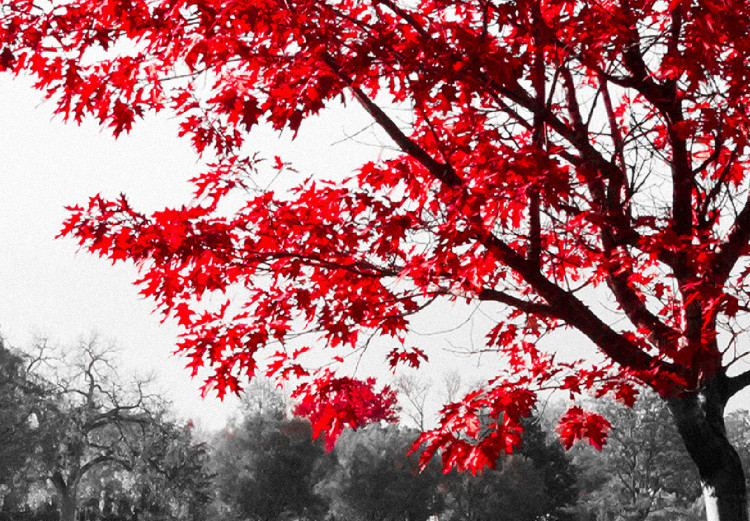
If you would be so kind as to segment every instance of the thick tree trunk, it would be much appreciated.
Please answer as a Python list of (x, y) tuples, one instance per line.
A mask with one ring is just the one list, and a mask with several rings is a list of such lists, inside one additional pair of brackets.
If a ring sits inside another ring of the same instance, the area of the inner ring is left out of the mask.
[(697, 467), (700, 476), (708, 521), (748, 521), (746, 486), (741, 461), (736, 451), (727, 439), (724, 421), (724, 408), (726, 401), (718, 389), (712, 389), (710, 385), (707, 391), (668, 400), (668, 405), (687, 450)]
[(77, 483), (68, 484), (60, 472), (56, 472), (51, 478), (51, 481), (55, 487), (58, 495), (60, 516), (58, 521), (75, 521), (77, 510)]
[(77, 499), (74, 494), (66, 494), (60, 496), (60, 521), (75, 521), (76, 517), (77, 504)]

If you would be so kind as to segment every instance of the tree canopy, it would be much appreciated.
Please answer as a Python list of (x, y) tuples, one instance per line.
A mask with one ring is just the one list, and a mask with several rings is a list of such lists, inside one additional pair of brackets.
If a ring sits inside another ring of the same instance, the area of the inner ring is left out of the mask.
[[(366, 346), (371, 335), (384, 336), (389, 364), (418, 366), (429, 358), (429, 348), (409, 338), (410, 317), (439, 299), (487, 302), (494, 322), (485, 343), (507, 366), (485, 386), (444, 407), (439, 426), (422, 434), (425, 461), (441, 450), (444, 466), (479, 471), (519, 445), (523, 418), (530, 414), (542, 389), (561, 388), (574, 397), (587, 392), (633, 404), (637, 382), (653, 388), (667, 402), (681, 436), (701, 476), (709, 517), (747, 520), (744, 480), (740, 459), (727, 438), (722, 417), (728, 400), (750, 383), (750, 371), (735, 372), (735, 362), (747, 352), (739, 338), (746, 326), (750, 209), (748, 196), (749, 4), (744, 0), (502, 0), (251, 0), (74, 0), (63, 3), (3, 0), (0, 15), (0, 68), (31, 76), (66, 119), (96, 118), (117, 136), (150, 111), (168, 110), (179, 118), (181, 133), (213, 161), (195, 181), (195, 199), (147, 215), (132, 207), (125, 196), (112, 200), (96, 194), (87, 204), (73, 206), (61, 232), (94, 253), (140, 266), (142, 293), (185, 328), (179, 347), (194, 369), (210, 367), (207, 385), (221, 393), (239, 390), (246, 378), (262, 371), (279, 379), (301, 378), (296, 394), (313, 419), (313, 431), (335, 439), (344, 428), (387, 417), (395, 397), (335, 369), (349, 350)], [(290, 191), (259, 190), (254, 183), (263, 172), (289, 171), (283, 156), (266, 160), (250, 151), (246, 134), (262, 123), (296, 134), (307, 118), (342, 100), (360, 104), (396, 150), (338, 180), (308, 179)], [(571, 406), (557, 428), (566, 446), (583, 437), (602, 447), (610, 424), (598, 415)], [(581, 332), (602, 357), (595, 361), (568, 361), (539, 339), (565, 327)], [(305, 353), (312, 345), (324, 347), (328, 364)], [(232, 193), (245, 199), (236, 210), (226, 211)], [(480, 426), (479, 415), (489, 411), (490, 429)]]
[[(64, 521), (80, 519), (106, 519), (109, 515), (125, 521), (147, 515), (197, 521), (211, 498), (205, 466), (206, 450), (192, 439), (191, 428), (178, 425), (168, 418), (167, 405), (149, 392), (147, 382), (142, 380), (126, 383), (116, 367), (112, 348), (105, 348), (94, 335), (72, 346), (54, 345), (44, 339), (36, 339), (33, 348), (22, 351), (9, 350), (0, 342), (0, 474), (0, 514), (3, 519), (19, 519), (28, 515), (41, 520), (46, 515)], [(45, 513), (37, 504), (45, 500), (51, 509)]]
[(236, 518), (254, 521), (272, 521), (291, 518), (312, 521), (323, 519), (327, 509), (327, 502), (315, 489), (316, 484), (322, 479), (327, 463), (322, 443), (312, 439), (309, 421), (298, 419), (287, 420), (271, 415), (250, 415), (245, 417), (239, 425), (225, 430), (217, 435), (213, 457), (219, 495), (230, 507)]
[(416, 436), (416, 432), (394, 426), (371, 425), (357, 432), (347, 432), (337, 444), (334, 452), (339, 464), (321, 487), (323, 493), (330, 497), (332, 514), (338, 519), (351, 519), (359, 521), (397, 521), (405, 519), (411, 521), (426, 521), (431, 517), (439, 514), (445, 509), (445, 496), (441, 494), (442, 476), (435, 461), (420, 472), (418, 456), (407, 454)]

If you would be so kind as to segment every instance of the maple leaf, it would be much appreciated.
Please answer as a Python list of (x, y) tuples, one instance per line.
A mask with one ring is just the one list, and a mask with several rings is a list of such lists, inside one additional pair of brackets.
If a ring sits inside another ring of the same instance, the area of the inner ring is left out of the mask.
[(566, 448), (570, 448), (577, 440), (584, 439), (597, 449), (601, 450), (606, 442), (606, 438), (611, 428), (610, 423), (599, 414), (586, 412), (579, 407), (572, 407), (560, 418), (556, 430), (560, 435), (563, 444)]
[(127, 104), (117, 100), (112, 108), (111, 125), (115, 136), (119, 136), (123, 131), (128, 132), (131, 130), (133, 122), (135, 121), (136, 111)]
[(16, 61), (15, 57), (12, 51), (7, 47), (3, 47), (2, 52), (0, 52), (0, 71), (11, 69)]
[(189, 305), (181, 301), (175, 308), (175, 314), (178, 318), (178, 324), (182, 326), (188, 326), (192, 324), (192, 317), (195, 313), (190, 309)]
[(392, 370), (395, 370), (400, 363), (404, 363), (413, 368), (419, 368), (422, 362), (428, 362), (428, 358), (424, 351), (413, 346), (410, 350), (406, 350), (398, 348), (394, 348), (387, 356), (389, 364)]
[(358, 428), (375, 421), (395, 421), (396, 393), (387, 387), (378, 392), (373, 391), (375, 382), (372, 378), (362, 381), (347, 377), (335, 377), (330, 371), (326, 371), (311, 384), (301, 386), (293, 393), (293, 397), (301, 399), (294, 409), (294, 414), (308, 418), (312, 425), (314, 437), (324, 435), (326, 450), (330, 451), (345, 427)]

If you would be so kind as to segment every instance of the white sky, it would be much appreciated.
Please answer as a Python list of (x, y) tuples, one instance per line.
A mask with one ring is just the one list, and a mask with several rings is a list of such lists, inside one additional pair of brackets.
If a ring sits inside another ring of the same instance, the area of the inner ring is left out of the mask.
[[(28, 344), (36, 333), (65, 344), (92, 332), (120, 346), (127, 371), (156, 374), (164, 392), (174, 403), (178, 414), (208, 428), (220, 428), (236, 407), (237, 400), (200, 399), (199, 382), (191, 380), (182, 360), (171, 356), (179, 329), (172, 322), (160, 323), (160, 316), (152, 313), (152, 304), (139, 296), (137, 288), (131, 285), (137, 274), (131, 265), (112, 264), (78, 250), (72, 239), (54, 240), (66, 215), (63, 206), (87, 201), (88, 197), (100, 193), (111, 198), (125, 192), (136, 209), (146, 211), (187, 202), (193, 187), (186, 181), (202, 169), (188, 142), (177, 138), (176, 123), (161, 115), (137, 122), (132, 132), (115, 140), (91, 121), (79, 127), (51, 118), (52, 104), (40, 104), (41, 96), (22, 81), (0, 76), (0, 332), (19, 348)], [(356, 140), (338, 141), (366, 127), (368, 119), (358, 107), (349, 107), (344, 111), (338, 110), (304, 130), (294, 145), (274, 139), (273, 132), (255, 132), (249, 141), (269, 157), (278, 154), (322, 175), (347, 174), (357, 165), (383, 152), (382, 148), (358, 144)], [(467, 310), (443, 307), (416, 328), (422, 331), (436, 331), (464, 321)], [(432, 381), (439, 381), (441, 373), (454, 369), (467, 373), (466, 382), (474, 381), (487, 371), (478, 369), (475, 361), (461, 360), (449, 355), (439, 362)], [(465, 331), (448, 340), (438, 335), (424, 338), (426, 343), (459, 344), (470, 334)], [(748, 393), (729, 405), (749, 408)], [(572, 337), (560, 341), (570, 344), (575, 351), (581, 342)], [(366, 141), (378, 143), (372, 134)]]
[[(201, 171), (201, 164), (186, 140), (177, 138), (177, 124), (166, 115), (152, 116), (137, 122), (130, 134), (114, 138), (91, 121), (79, 126), (52, 117), (53, 104), (40, 102), (42, 96), (25, 81), (0, 76), (0, 331), (15, 347), (29, 346), (34, 335), (46, 336), (60, 344), (73, 344), (79, 337), (97, 333), (105, 342), (118, 344), (125, 371), (154, 375), (178, 414), (208, 428), (220, 428), (236, 407), (237, 399), (200, 398), (200, 381), (190, 379), (184, 359), (171, 356), (179, 330), (172, 320), (162, 324), (150, 301), (145, 301), (131, 283), (138, 277), (133, 265), (113, 264), (78, 249), (72, 239), (55, 239), (67, 214), (63, 206), (86, 203), (89, 197), (99, 193), (108, 198), (125, 192), (134, 208), (149, 211), (188, 202), (194, 188), (187, 180)], [(385, 152), (374, 135), (365, 136), (368, 146), (355, 139), (344, 139), (368, 126), (369, 120), (357, 105), (338, 110), (304, 128), (294, 144), (271, 131), (254, 132), (248, 141), (268, 158), (278, 153), (296, 167), (325, 176), (338, 176), (350, 173), (354, 167)], [(415, 326), (418, 331), (436, 332), (466, 320), (466, 309), (455, 311), (445, 306), (442, 313)], [(442, 374), (457, 367), (451, 356), (439, 363), (432, 381), (439, 382)], [(477, 361), (462, 361), (461, 369), (470, 364), (466, 382), (478, 380)], [(382, 367), (360, 367), (361, 374), (383, 373)], [(466, 332), (454, 335), (452, 345), (464, 343)], [(437, 344), (436, 336), (427, 336), (425, 342)]]
[(170, 323), (160, 324), (160, 316), (151, 313), (152, 305), (140, 297), (131, 282), (135, 277), (135, 269), (128, 265), (113, 266), (105, 260), (80, 252), (73, 240), (54, 240), (66, 215), (65, 205), (84, 203), (98, 192), (112, 197), (122, 192), (131, 196), (135, 205), (148, 209), (183, 202), (190, 196), (190, 187), (186, 180), (198, 172), (199, 166), (186, 141), (175, 139), (174, 124), (153, 118), (144, 121), (129, 135), (116, 140), (92, 123), (79, 127), (51, 119), (52, 104), (39, 105), (40, 95), (21, 82), (13, 82), (8, 76), (0, 78), (0, 331), (17, 347), (27, 346), (35, 334), (47, 336), (59, 343), (72, 343), (80, 336), (96, 332), (107, 342), (114, 342), (121, 348), (126, 369), (139, 373), (155, 373), (182, 415), (197, 417), (209, 425), (221, 424), (234, 405), (211, 399), (201, 402), (198, 382), (191, 382), (183, 362), (170, 354), (176, 341), (177, 327)]

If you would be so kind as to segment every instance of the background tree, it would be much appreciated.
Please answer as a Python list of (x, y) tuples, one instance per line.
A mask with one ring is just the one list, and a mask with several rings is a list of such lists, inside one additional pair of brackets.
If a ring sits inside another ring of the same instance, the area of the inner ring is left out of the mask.
[(579, 471), (568, 456), (557, 438), (551, 438), (542, 414), (536, 413), (523, 421), (524, 432), (519, 454), (530, 461), (540, 476), (549, 507), (545, 515), (547, 520), (568, 521), (574, 519), (573, 510), (579, 495), (579, 489), (577, 485), (577, 476)]
[(0, 439), (2, 443), (0, 447), (0, 467), (5, 471), (0, 483), (5, 484), (6, 480), (12, 479), (15, 469), (22, 465), (24, 451), (20, 450), (20, 443), (28, 439), (33, 412), (24, 402), (26, 384), (23, 372), (23, 359), (6, 348), (3, 340), (0, 336), (0, 426)]
[(418, 376), (411, 374), (402, 374), (396, 378), (394, 384), (395, 388), (399, 393), (401, 408), (401, 413), (413, 422), (414, 426), (421, 431), (425, 429), (427, 425), (429, 411), (428, 400), (432, 386), (431, 380), (421, 380)]
[(36, 361), (6, 345), (4, 339), (0, 335), (0, 497), (1, 511), (5, 513), (14, 511), (22, 508), (29, 484), (23, 477), (24, 471), (40, 440), (38, 427), (44, 411), (44, 401), (47, 390), (42, 380), (35, 377), (32, 371)]
[[(145, 381), (137, 381), (131, 386), (122, 385), (114, 363), (112, 349), (103, 347), (96, 337), (92, 336), (69, 349), (51, 348), (44, 339), (37, 341), (34, 350), (43, 360), (45, 369), (42, 375), (47, 381), (48, 389), (45, 399), (44, 415), (38, 418), (37, 439), (25, 479), (46, 482), (52, 487), (61, 521), (74, 521), (85, 489), (91, 489), (89, 478), (102, 476), (96, 471), (104, 467), (131, 472), (135, 469), (144, 450), (143, 443), (163, 428), (160, 424), (164, 406), (156, 397), (147, 393)], [(110, 479), (117, 479), (115, 470), (111, 470)]]
[(446, 518), (450, 521), (519, 520), (532, 520), (543, 519), (564, 521), (575, 519), (574, 512), (578, 494), (576, 470), (571, 464), (558, 440), (550, 440), (539, 417), (534, 416), (524, 421), (525, 430), (520, 450), (512, 456), (502, 455), (496, 468), (477, 475), (454, 472), (450, 474), (447, 487), (448, 505)]
[[(750, 468), (750, 411), (743, 409), (733, 411), (727, 415), (726, 425), (727, 429), (727, 434), (730, 441), (737, 449), (744, 468)], [(750, 476), (746, 474), (746, 482), (750, 480)]]
[[(77, 0), (63, 4), (10, 0), (2, 2), (0, 66), (16, 73), (30, 72), (65, 117), (93, 116), (119, 135), (148, 111), (168, 107), (179, 116), (181, 131), (200, 153), (209, 150), (217, 158), (196, 181), (196, 199), (181, 207), (143, 215), (124, 198), (93, 197), (87, 206), (73, 206), (62, 231), (98, 255), (139, 264), (141, 291), (186, 328), (180, 346), (195, 368), (211, 365), (208, 387), (235, 392), (270, 354), (269, 375), (303, 378), (296, 395), (308, 401), (315, 433), (326, 432), (331, 442), (343, 428), (388, 416), (388, 404), (364, 384), (333, 370), (347, 348), (365, 347), (373, 334), (384, 336), (390, 363), (418, 365), (427, 355), (408, 335), (410, 316), (437, 300), (489, 302), (487, 347), (508, 364), (487, 386), (444, 409), (439, 427), (422, 435), (426, 459), (441, 449), (446, 467), (480, 469), (520, 442), (521, 419), (531, 413), (539, 390), (559, 385), (571, 393), (611, 394), (631, 405), (636, 382), (652, 388), (664, 399), (699, 474), (709, 519), (747, 520), (746, 489), (741, 462), (726, 435), (723, 413), (728, 401), (750, 383), (750, 371), (732, 372), (734, 362), (747, 352), (739, 339), (750, 302), (747, 286), (750, 203), (748, 199), (749, 5), (745, 0), (616, 0), (602, 3), (576, 0), (436, 1), (270, 0), (228, 3), (221, 0)], [(305, 120), (340, 99), (357, 101), (396, 149), (335, 182), (305, 181), (289, 194), (253, 191), (265, 173), (289, 170), (282, 157), (268, 163), (244, 152), (244, 133), (262, 121), (295, 134)], [(562, 418), (559, 431), (566, 446), (583, 437), (601, 447), (609, 427), (605, 419), (573, 406)], [(542, 337), (563, 327), (578, 330), (600, 356), (584, 363), (553, 356), (559, 345), (539, 342)], [(332, 367), (294, 348), (308, 346), (303, 331), (328, 348)], [(236, 188), (248, 202), (229, 215), (219, 204)], [(478, 439), (478, 413), (490, 410), (494, 430)], [(280, 341), (289, 349), (270, 353)]]
[(530, 460), (516, 454), (508, 456), (504, 456), (495, 469), (488, 470), (476, 476), (465, 473), (452, 472), (448, 487), (449, 515), (447, 516), (450, 521), (487, 521), (495, 519), (502, 521), (530, 521), (541, 519), (553, 508), (550, 496), (546, 494), (542, 475)]
[(251, 380), (244, 388), (242, 393), (241, 410), (244, 417), (264, 417), (276, 419), (282, 419), (287, 417), (288, 410), (291, 409), (291, 403), (288, 397), (284, 394), (284, 390), (277, 386), (273, 380), (259, 376)]
[(316, 485), (323, 477), (327, 460), (321, 440), (313, 440), (309, 422), (301, 419), (286, 420), (278, 415), (247, 415), (238, 426), (228, 428), (218, 434), (213, 442), (212, 461), (218, 498), (227, 506), (217, 512), (221, 517), (254, 521), (275, 521), (283, 519), (299, 519), (309, 521), (323, 519), (327, 509), (327, 502), (316, 492)]
[(460, 371), (455, 370), (445, 373), (443, 377), (444, 395), (444, 403), (452, 403), (457, 401), (462, 397), (461, 391), (464, 384)]
[(120, 387), (112, 364), (111, 353), (100, 345), (95, 337), (80, 342), (67, 359), (53, 360), (56, 375), (52, 392), (55, 412), (46, 418), (43, 427), (46, 439), (41, 457), (37, 459), (38, 469), (54, 487), (60, 511), (60, 521), (74, 521), (79, 503), (79, 489), (90, 471), (102, 465), (112, 465), (131, 470), (137, 456), (134, 445), (137, 439), (155, 421), (141, 382), (132, 391)]
[[(612, 429), (606, 446), (599, 452), (595, 452), (586, 447), (577, 447), (574, 452), (574, 460), (580, 471), (582, 494), (578, 511), (587, 519), (615, 518), (619, 516), (626, 520), (641, 521), (648, 519), (695, 519), (694, 504), (700, 493), (700, 482), (689, 455), (680, 441), (673, 423), (669, 421), (669, 411), (660, 398), (652, 393), (644, 393), (631, 409), (610, 401), (601, 401), (596, 408), (612, 420)], [(734, 445), (740, 448), (745, 444)]]
[[(161, 417), (160, 421), (141, 438), (136, 462), (130, 474), (131, 487), (127, 489), (133, 521), (148, 519), (158, 520), (207, 521), (211, 518), (211, 505), (215, 496), (215, 487), (208, 447), (206, 442), (197, 441), (194, 436), (192, 421), (182, 425)], [(118, 520), (124, 517), (120, 514)]]
[(205, 519), (206, 510), (212, 498), (205, 447), (193, 439), (191, 425), (181, 426), (168, 418), (167, 404), (146, 393), (145, 381), (136, 381), (133, 386), (123, 385), (115, 364), (112, 349), (103, 348), (95, 336), (70, 348), (53, 347), (44, 339), (37, 339), (32, 349), (15, 352), (0, 345), (0, 423), (4, 430), (0, 443), (3, 514), (10, 519), (78, 519), (83, 521), (163, 519), (194, 521)]
[(432, 516), (438, 515), (444, 509), (444, 499), (441, 487), (443, 483), (442, 475), (436, 463), (431, 464), (420, 472), (418, 455), (407, 454), (418, 432), (393, 425), (384, 426), (371, 425), (357, 431), (345, 433), (337, 444), (334, 452), (338, 461), (338, 467), (329, 474), (321, 489), (331, 502), (331, 512), (335, 519), (349, 519), (359, 521), (425, 521)]

